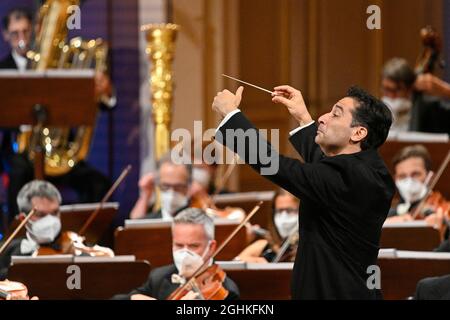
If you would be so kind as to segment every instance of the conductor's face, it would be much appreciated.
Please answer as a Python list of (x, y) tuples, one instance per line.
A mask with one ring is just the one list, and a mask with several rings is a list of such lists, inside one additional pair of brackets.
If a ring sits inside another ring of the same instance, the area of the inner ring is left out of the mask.
[(358, 107), (358, 103), (353, 98), (347, 97), (337, 102), (333, 107), (330, 112), (323, 115), (319, 118), (319, 125), (317, 134), (315, 140), (327, 156), (332, 156), (344, 153), (349, 153), (356, 150), (349, 150), (352, 149), (359, 148), (359, 142), (364, 138), (367, 133), (366, 129), (359, 126), (352, 126), (353, 117), (351, 112)]

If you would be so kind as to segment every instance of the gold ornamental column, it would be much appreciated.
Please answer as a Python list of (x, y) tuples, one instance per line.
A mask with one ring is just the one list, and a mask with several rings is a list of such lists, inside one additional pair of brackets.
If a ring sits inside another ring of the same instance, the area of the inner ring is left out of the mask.
[(173, 80), (172, 63), (174, 58), (175, 42), (179, 26), (174, 24), (149, 24), (141, 27), (142, 31), (146, 32), (147, 45), (146, 52), (151, 63), (150, 78), (150, 87), (153, 119), (155, 126), (155, 160), (159, 160), (163, 155), (170, 151), (170, 134), (172, 115), (173, 85)]

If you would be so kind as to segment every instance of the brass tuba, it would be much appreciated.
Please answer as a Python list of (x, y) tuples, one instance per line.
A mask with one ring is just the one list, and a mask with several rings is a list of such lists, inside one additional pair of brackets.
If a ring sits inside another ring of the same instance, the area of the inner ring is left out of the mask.
[[(69, 43), (65, 43), (68, 32), (66, 22), (72, 5), (79, 5), (79, 0), (47, 0), (40, 9), (36, 31), (36, 36), (33, 50), (27, 53), (31, 68), (35, 70), (58, 69), (94, 69), (99, 72), (106, 72), (106, 64), (108, 52), (108, 45), (101, 39), (86, 41), (78, 37), (71, 39)], [(26, 152), (30, 160), (34, 159), (34, 149), (39, 142), (42, 147), (45, 158), (45, 174), (49, 176), (59, 176), (67, 173), (80, 161), (85, 159), (88, 155), (93, 133), (93, 127), (82, 126), (74, 130), (67, 128), (42, 128), (40, 133), (36, 132), (36, 128), (24, 131), (18, 136), (18, 149), (20, 153)]]

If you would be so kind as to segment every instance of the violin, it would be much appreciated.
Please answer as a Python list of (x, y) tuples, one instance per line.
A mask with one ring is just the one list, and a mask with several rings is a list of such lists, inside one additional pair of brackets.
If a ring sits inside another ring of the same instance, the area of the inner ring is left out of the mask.
[[(226, 273), (218, 266), (214, 264), (208, 268), (209, 259), (205, 261), (182, 286), (178, 287), (168, 298), (168, 300), (180, 300), (191, 290), (199, 294), (199, 298), (207, 300), (222, 300), (226, 298), (229, 293), (227, 289), (223, 287), (223, 283), (226, 277)], [(260, 208), (263, 202), (259, 202), (240, 224), (235, 228), (227, 238), (213, 254), (210, 259), (214, 259), (228, 244), (239, 231), (253, 216)]]
[(224, 300), (228, 296), (229, 292), (226, 288), (222, 285), (226, 277), (226, 274), (218, 265), (214, 264), (210, 267), (209, 267), (197, 276), (196, 275), (195, 280), (191, 281), (190, 285), (183, 289), (178, 292), (173, 292), (168, 298), (168, 300), (178, 300), (186, 295), (191, 290), (197, 294), (201, 300)]
[(28, 292), (28, 288), (22, 283), (5, 280), (6, 281), (0, 281), (0, 300), (29, 300)]
[(38, 256), (52, 255), (63, 254), (71, 254), (76, 256), (80, 256), (105, 257), (114, 257), (114, 252), (109, 248), (96, 245), (92, 247), (90, 247), (84, 244), (85, 238), (72, 231), (66, 231), (61, 234), (57, 243), (58, 250), (51, 247), (44, 246), (40, 246), (36, 254)]
[(434, 176), (430, 183), (428, 183), (428, 190), (425, 196), (413, 211), (412, 214), (412, 218), (415, 220), (419, 219), (424, 218), (424, 210), (427, 205), (432, 207), (436, 213), (442, 204), (442, 209), (445, 209), (445, 205), (446, 201), (440, 193), (433, 192), (433, 190), (448, 165), (450, 161), (450, 150), (446, 156), (446, 157), (439, 168), (437, 172)]

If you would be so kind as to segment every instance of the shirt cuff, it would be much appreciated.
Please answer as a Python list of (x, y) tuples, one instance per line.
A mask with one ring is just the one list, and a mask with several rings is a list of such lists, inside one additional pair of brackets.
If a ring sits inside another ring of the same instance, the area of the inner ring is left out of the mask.
[(299, 127), (291, 131), (289, 134), (291, 136), (295, 135), (296, 133), (305, 128), (308, 127), (314, 123), (316, 122), (314, 121), (311, 122), (305, 125)]
[(240, 109), (237, 109), (227, 114), (224, 119), (223, 119), (219, 125), (216, 130), (216, 134), (222, 126), (226, 124), (226, 121), (227, 123), (229, 119), (239, 112), (240, 112)]
[(100, 102), (104, 104), (108, 109), (111, 109), (115, 107), (117, 103), (117, 97), (114, 95), (110, 97), (103, 96), (100, 98)]

